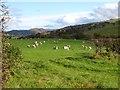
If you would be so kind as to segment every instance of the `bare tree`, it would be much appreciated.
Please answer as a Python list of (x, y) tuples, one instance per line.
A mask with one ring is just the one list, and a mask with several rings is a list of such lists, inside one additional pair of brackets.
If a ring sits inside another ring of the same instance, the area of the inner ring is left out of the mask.
[(3, 84), (2, 75), (2, 65), (3, 57), (2, 59), (3, 55), (3, 47), (4, 45), (3, 44), (5, 40), (4, 34), (5, 35), (4, 33), (6, 30), (8, 26), (7, 23), (9, 22), (10, 18), (9, 14), (9, 10), (6, 4), (3, 0), (0, 0), (0, 89), (1, 89)]
[(8, 25), (7, 24), (9, 21), (10, 20), (9, 9), (5, 2), (4, 2), (1, 0), (0, 1), (0, 13), (1, 11), (0, 20), (0, 28), (3, 32), (4, 31), (7, 29)]

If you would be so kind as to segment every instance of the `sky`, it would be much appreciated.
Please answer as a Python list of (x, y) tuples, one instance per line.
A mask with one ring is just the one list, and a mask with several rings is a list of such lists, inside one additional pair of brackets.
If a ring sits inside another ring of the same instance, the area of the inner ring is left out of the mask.
[(20, 30), (24, 30), (32, 28), (41, 28), (52, 29), (56, 29), (71, 25), (85, 24), (86, 23), (94, 22), (106, 20), (113, 18), (118, 18), (118, 2), (115, 0), (114, 0), (110, 2), (106, 2), (102, 1), (98, 2), (80, 2), (74, 1), (76, 2), (48, 2), (32, 1), (25, 1), (27, 2), (22, 1), (20, 2), (16, 0), (15, 2), (14, 0), (7, 3), (7, 4), (9, 7), (12, 19), (11, 20), (9, 23), (9, 30), (14, 29)]

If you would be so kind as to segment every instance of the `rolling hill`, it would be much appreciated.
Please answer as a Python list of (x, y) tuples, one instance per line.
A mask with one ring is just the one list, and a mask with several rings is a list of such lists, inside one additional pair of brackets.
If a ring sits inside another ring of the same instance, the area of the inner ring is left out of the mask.
[(8, 34), (17, 36), (15, 35), (19, 36), (17, 35), (23, 36), (30, 35), (34, 35), (34, 34), (46, 32), (48, 30), (41, 28), (32, 28), (28, 30), (13, 30), (6, 32)]
[(71, 39), (69, 38), (76, 39), (90, 38), (94, 38), (95, 36), (100, 37), (111, 37), (115, 38), (120, 37), (118, 30), (120, 22), (120, 19), (111, 19), (109, 20), (104, 21), (100, 22), (97, 22), (85, 24), (79, 25), (69, 26), (62, 28), (50, 31), (42, 28), (33, 28), (29, 30), (27, 30), (15, 31), (15, 30), (7, 32), (8, 34), (17, 35), (22, 35), (24, 36), (29, 35), (30, 38), (31, 36), (37, 38), (35, 37), (39, 38), (43, 37), (44, 38), (62, 38)]
[(58, 32), (68, 33), (72, 35), (82, 32), (83, 34), (88, 35), (92, 37), (95, 35), (93, 34), (96, 34), (103, 37), (120, 37), (120, 35), (118, 33), (118, 28), (120, 23), (120, 19), (110, 19), (110, 20), (99, 22), (91, 23), (80, 25), (70, 26), (63, 28), (60, 29), (55, 32), (59, 33)]
[[(98, 34), (105, 37), (120, 37), (119, 32), (120, 18), (119, 20), (117, 19), (110, 19), (112, 20), (107, 20), (108, 24), (103, 27), (104, 28), (93, 29), (89, 31), (84, 32), (85, 34), (93, 36), (94, 34)], [(103, 23), (105, 23), (104, 21)]]
[(6, 32), (7, 34), (14, 35), (21, 35), (19, 36), (24, 35), (35, 34), (35, 33), (29, 30), (13, 30)]

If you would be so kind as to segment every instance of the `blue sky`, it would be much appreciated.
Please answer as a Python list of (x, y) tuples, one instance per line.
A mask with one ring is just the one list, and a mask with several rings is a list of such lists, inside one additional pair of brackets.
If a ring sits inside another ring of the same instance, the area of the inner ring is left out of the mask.
[[(8, 4), (11, 10), (12, 15), (13, 19), (11, 20), (12, 22), (10, 26), (10, 29), (22, 29), (39, 28), (46, 28), (53, 29), (60, 28), (66, 26), (80, 24), (92, 22), (104, 20), (112, 18), (116, 18), (117, 12), (117, 3), (115, 2), (9, 2)], [(114, 13), (116, 15), (111, 15)]]

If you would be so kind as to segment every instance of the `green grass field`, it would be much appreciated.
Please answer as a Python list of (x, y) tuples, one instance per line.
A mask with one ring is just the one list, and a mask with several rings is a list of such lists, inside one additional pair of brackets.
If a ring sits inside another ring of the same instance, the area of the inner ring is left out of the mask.
[[(5, 85), (5, 88), (54, 88), (118, 88), (118, 66), (117, 59), (109, 60), (106, 58), (92, 59), (89, 57), (95, 53), (95, 47), (93, 43), (84, 40), (85, 42), (84, 44), (82, 40), (78, 40), (56, 39), (32, 39), (26, 40), (28, 39), (22, 40), (17, 40), (13, 39), (8, 41), (13, 44), (13, 45), (19, 47), (22, 52), (23, 60), (22, 59), (22, 64), (20, 69), (13, 68), (14, 72), (14, 76), (12, 74), (9, 80)], [(41, 42), (46, 41), (44, 44), (36, 48), (28, 48), (26, 45), (31, 44), (35, 41)], [(71, 49), (68, 51), (63, 49), (64, 44), (65, 45), (71, 45)], [(92, 50), (86, 49), (85, 50), (82, 46), (83, 44), (88, 46), (92, 46)], [(53, 50), (53, 46), (55, 46), (56, 45), (60, 48), (57, 50)], [(58, 42), (57, 44), (52, 41), (57, 40)]]

